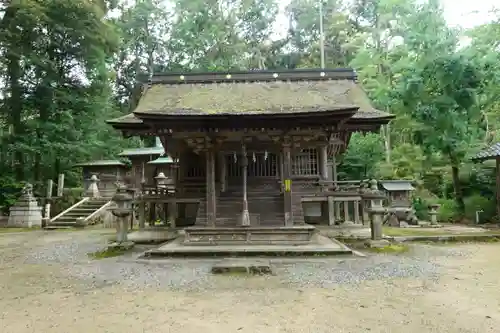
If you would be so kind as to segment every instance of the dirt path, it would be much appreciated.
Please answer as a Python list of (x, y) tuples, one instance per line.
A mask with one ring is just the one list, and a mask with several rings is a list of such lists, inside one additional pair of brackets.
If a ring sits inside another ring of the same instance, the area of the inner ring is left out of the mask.
[(432, 258), (441, 268), (437, 279), (415, 277), (366, 280), (355, 284), (343, 283), (323, 288), (314, 283), (303, 282), (300, 286), (287, 285), (278, 277), (257, 277), (251, 278), (217, 277), (206, 288), (156, 287), (131, 287), (121, 283), (91, 285), (88, 281), (62, 274), (72, 264), (68, 259), (64, 262), (50, 261), (35, 263), (23, 259), (27, 252), (69, 242), (77, 243), (92, 236), (80, 233), (0, 235), (0, 325), (2, 333), (45, 332), (83, 333), (96, 332), (162, 332), (203, 333), (240, 332), (244, 333), (305, 332), (319, 333), (364, 332), (400, 332), (404, 333), (441, 332), (498, 332), (500, 325), (500, 290), (499, 286), (500, 266), (500, 244), (466, 245), (457, 246), (459, 254), (452, 256), (436, 256)]

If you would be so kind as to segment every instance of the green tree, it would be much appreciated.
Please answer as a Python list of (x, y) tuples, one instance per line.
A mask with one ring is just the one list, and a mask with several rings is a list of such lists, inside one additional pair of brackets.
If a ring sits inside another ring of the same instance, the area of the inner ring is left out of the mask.
[(451, 166), (456, 203), (461, 213), (466, 212), (459, 177), (460, 166), (466, 154), (468, 148), (480, 134), (481, 130), (477, 125), (482, 119), (481, 114), (476, 105), (476, 92), (481, 83), (480, 73), (470, 60), (460, 54), (453, 53), (444, 55), (437, 55), (433, 58), (426, 57), (415, 66), (408, 70), (402, 78), (400, 88), (397, 95), (409, 113), (420, 125), (415, 133), (415, 140), (422, 145), (428, 154), (438, 151), (447, 158)]

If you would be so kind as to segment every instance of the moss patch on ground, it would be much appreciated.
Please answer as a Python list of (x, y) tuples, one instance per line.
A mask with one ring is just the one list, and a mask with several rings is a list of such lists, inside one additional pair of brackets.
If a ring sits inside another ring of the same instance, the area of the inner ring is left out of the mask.
[(398, 254), (405, 253), (409, 251), (411, 247), (405, 244), (391, 244), (384, 247), (376, 248), (377, 247), (371, 248), (366, 248), (366, 250), (377, 253)]
[(395, 237), (402, 236), (433, 236), (456, 235), (463, 235), (472, 236), (476, 235), (481, 236), (485, 235), (500, 236), (500, 231), (496, 230), (487, 231), (483, 232), (465, 232), (461, 233), (453, 232), (453, 233), (448, 230), (442, 229), (427, 230), (423, 230), (420, 228), (409, 228), (387, 227), (383, 227), (383, 234), (387, 236)]
[(118, 247), (112, 247), (106, 249), (94, 252), (92, 252), (87, 254), (89, 258), (97, 260), (102, 259), (115, 257), (123, 255), (127, 253), (131, 249), (127, 249)]

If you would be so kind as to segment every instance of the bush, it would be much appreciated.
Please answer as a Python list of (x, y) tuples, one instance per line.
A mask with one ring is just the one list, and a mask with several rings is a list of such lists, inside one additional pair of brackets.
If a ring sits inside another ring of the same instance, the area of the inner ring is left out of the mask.
[(0, 206), (1, 212), (6, 214), (9, 212), (9, 208), (15, 203), (21, 194), (24, 184), (16, 182), (10, 178), (0, 178)]
[(455, 201), (450, 199), (427, 198), (415, 197), (412, 203), (416, 213), (417, 219), (424, 221), (429, 221), (430, 218), (428, 213), (430, 204), (439, 204), (440, 206), (437, 217), (438, 221), (443, 222), (453, 222), (458, 216), (458, 210)]
[(479, 222), (485, 222), (493, 219), (496, 213), (496, 201), (495, 197), (482, 196), (477, 194), (471, 196), (464, 199), (465, 207), (465, 217), (469, 220), (475, 222), (476, 218), (476, 211), (482, 211), (479, 216)]
[(438, 221), (443, 222), (452, 222), (454, 221), (459, 217), (458, 210), (455, 200), (451, 199), (439, 199), (435, 202), (431, 202), (432, 205), (432, 203), (436, 203), (440, 205), (440, 208), (438, 209), (438, 213), (437, 217)]

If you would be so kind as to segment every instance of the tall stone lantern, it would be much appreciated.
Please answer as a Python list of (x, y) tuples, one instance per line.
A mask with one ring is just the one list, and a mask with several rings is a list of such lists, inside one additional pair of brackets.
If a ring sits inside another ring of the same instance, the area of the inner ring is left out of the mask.
[(131, 248), (134, 244), (133, 242), (129, 242), (127, 237), (128, 227), (128, 218), (133, 212), (133, 190), (122, 184), (118, 184), (116, 194), (112, 197), (112, 201), (115, 203), (115, 207), (111, 210), (113, 215), (117, 217), (116, 228), (116, 243), (112, 244), (111, 247), (120, 247)]
[(370, 216), (371, 239), (364, 244), (370, 247), (383, 247), (389, 245), (388, 241), (383, 239), (383, 222), (384, 216), (388, 210), (383, 206), (383, 202), (386, 197), (383, 192), (378, 190), (377, 181), (372, 179), (370, 182), (370, 190), (366, 191), (363, 196), (365, 199), (370, 200), (370, 206), (367, 210)]

